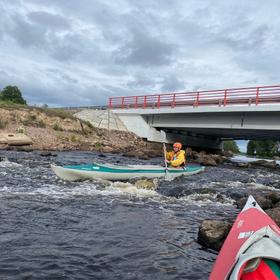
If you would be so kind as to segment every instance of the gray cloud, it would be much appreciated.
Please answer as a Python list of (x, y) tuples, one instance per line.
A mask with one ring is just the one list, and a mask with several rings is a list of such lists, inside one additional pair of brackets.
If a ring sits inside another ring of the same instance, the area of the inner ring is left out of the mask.
[(162, 91), (165, 92), (183, 91), (184, 90), (187, 88), (185, 83), (179, 80), (176, 76), (171, 74), (170, 76), (164, 77), (163, 82), (161, 88)]
[(151, 36), (139, 31), (135, 31), (132, 39), (123, 46), (120, 49), (116, 54), (116, 59), (114, 60), (118, 63), (147, 66), (155, 66), (157, 67), (171, 63), (172, 59), (172, 54), (175, 49), (173, 45), (166, 43), (162, 41), (158, 38)]
[(1, 1), (0, 6), (1, 15), (0, 20), (0, 87), (9, 84), (18, 85), (29, 103), (60, 105), (89, 105), (106, 103), (109, 96), (142, 94), (148, 92), (192, 90), (271, 84), (279, 83), (278, 77), (279, 67), (280, 20), (278, 14), (280, 3), (275, 0), (266, 3), (260, 0), (253, 2), (237, 0), (209, 2), (200, 0), (179, 1), (154, 1), (120, 0), (116, 1), (86, 0), (81, 1), (71, 0), (15, 0), (13, 1)]
[(30, 20), (31, 21), (36, 24), (41, 26), (46, 27), (49, 29), (58, 30), (66, 30), (70, 29), (71, 25), (70, 22), (67, 21), (67, 19), (60, 15), (52, 14), (47, 12), (41, 11), (37, 11), (39, 12), (31, 12), (27, 15)]
[(38, 26), (34, 26), (30, 23), (21, 18), (20, 18), (16, 16), (13, 21), (13, 27), (11, 27), (11, 32), (14, 37), (20, 46), (25, 47), (29, 47), (33, 46), (40, 47), (44, 46), (46, 43), (46, 31), (47, 31), (44, 27)]

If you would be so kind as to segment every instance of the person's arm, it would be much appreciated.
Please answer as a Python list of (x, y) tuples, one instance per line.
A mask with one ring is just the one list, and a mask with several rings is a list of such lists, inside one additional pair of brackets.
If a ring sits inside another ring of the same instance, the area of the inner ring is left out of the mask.
[(166, 160), (170, 161), (172, 158), (173, 152), (166, 152)]

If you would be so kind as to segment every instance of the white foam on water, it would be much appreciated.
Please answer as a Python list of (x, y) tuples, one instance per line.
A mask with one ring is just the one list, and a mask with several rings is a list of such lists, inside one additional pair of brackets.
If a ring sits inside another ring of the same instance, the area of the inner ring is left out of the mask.
[(26, 186), (22, 188), (3, 186), (0, 190), (0, 196), (11, 195), (16, 195), (47, 196), (57, 198), (62, 198), (83, 196), (87, 197), (100, 195), (105, 196), (120, 196), (129, 197), (133, 196), (145, 198), (161, 197), (155, 190), (151, 190), (138, 188), (134, 185), (130, 183), (118, 182), (111, 182), (107, 181), (105, 185), (100, 184), (100, 182), (87, 181), (85, 182), (80, 182), (73, 186), (74, 185), (69, 186), (68, 182), (63, 182), (63, 185), (49, 184), (45, 183), (41, 186), (36, 188)]
[(230, 181), (226, 182), (226, 184), (227, 186), (225, 187), (230, 188), (228, 187), (233, 188), (244, 188), (245, 186), (245, 184), (239, 181)]
[(253, 182), (253, 183), (246, 184), (246, 188), (247, 187), (254, 189), (258, 189), (273, 190), (278, 190), (274, 187), (265, 185), (258, 183)]
[(220, 197), (218, 201), (217, 198), (218, 200), (216, 193), (215, 195), (211, 194), (201, 194), (195, 193), (197, 194), (192, 194), (188, 196), (185, 196), (178, 199), (180, 200), (188, 203), (192, 203), (195, 204), (199, 206), (202, 206), (210, 204), (221, 205), (227, 205), (231, 206), (234, 205), (235, 201), (229, 197), (222, 195), (222, 202), (220, 201)]
[(11, 168), (12, 167), (22, 167), (22, 165), (18, 163), (12, 162), (8, 161), (10, 160), (4, 159), (6, 160), (0, 161), (0, 167), (5, 167), (3, 168), (7, 167)]
[[(260, 160), (264, 160), (269, 162), (273, 161), (273, 159), (257, 158), (247, 156), (243, 155), (234, 155), (231, 159), (231, 161), (236, 162), (251, 162)], [(276, 163), (279, 164), (280, 164), (280, 160), (276, 160)]]

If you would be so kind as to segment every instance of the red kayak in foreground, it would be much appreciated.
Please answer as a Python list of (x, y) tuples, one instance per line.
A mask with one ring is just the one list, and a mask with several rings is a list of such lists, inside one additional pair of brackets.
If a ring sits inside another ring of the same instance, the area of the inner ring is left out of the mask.
[(249, 196), (246, 204), (235, 221), (223, 245), (217, 258), (210, 276), (209, 280), (275, 280), (280, 280), (280, 229), (277, 225), (261, 208), (252, 196)]

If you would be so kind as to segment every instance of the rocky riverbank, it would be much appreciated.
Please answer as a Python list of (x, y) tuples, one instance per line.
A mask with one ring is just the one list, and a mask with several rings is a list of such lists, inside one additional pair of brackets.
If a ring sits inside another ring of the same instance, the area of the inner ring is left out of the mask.
[(125, 153), (129, 156), (131, 151), (135, 152), (139, 156), (145, 157), (140, 153), (144, 150), (151, 151), (152, 156), (159, 156), (162, 152), (161, 144), (148, 143), (137, 137), (133, 133), (102, 129), (93, 127), (89, 122), (82, 121), (73, 116), (72, 112), (60, 110), (25, 107), (4, 107), (0, 109), (0, 134), (6, 134), (21, 133), (29, 137), (32, 141), (32, 145), (22, 145), (19, 149), (20, 142), (15, 145), (4, 141), (0, 142), (0, 149), (17, 149), (29, 151), (32, 150), (42, 150), (59, 151), (70, 150), (95, 151), (117, 153)]

